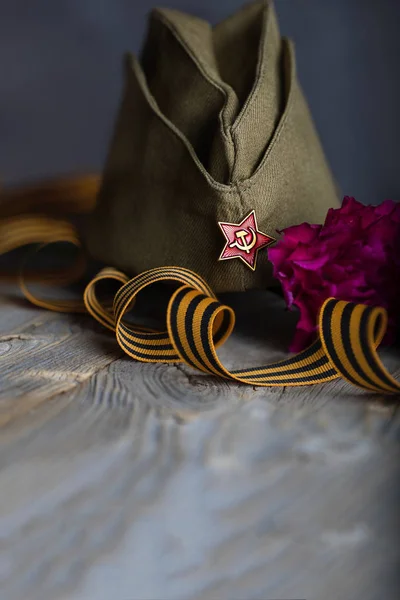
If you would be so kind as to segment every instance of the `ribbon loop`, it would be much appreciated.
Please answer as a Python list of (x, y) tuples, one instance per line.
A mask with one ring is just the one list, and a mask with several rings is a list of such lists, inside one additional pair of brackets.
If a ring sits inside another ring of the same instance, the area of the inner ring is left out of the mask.
[(214, 348), (219, 346), (228, 338), (234, 327), (235, 317), (232, 309), (223, 305), (214, 298), (188, 286), (183, 286), (176, 291), (171, 299), (168, 307), (167, 320), (168, 331), (174, 347), (181, 360), (191, 366), (205, 372), (219, 375), (223, 377), (231, 376), (218, 362)]
[(387, 313), (383, 308), (369, 306), (336, 300), (331, 298), (326, 301), (321, 310), (319, 320), (319, 328), (323, 348), (331, 363), (344, 379), (361, 388), (377, 392), (389, 394), (395, 394), (400, 392), (400, 384), (387, 372), (378, 355), (376, 350), (383, 338), (387, 324)]

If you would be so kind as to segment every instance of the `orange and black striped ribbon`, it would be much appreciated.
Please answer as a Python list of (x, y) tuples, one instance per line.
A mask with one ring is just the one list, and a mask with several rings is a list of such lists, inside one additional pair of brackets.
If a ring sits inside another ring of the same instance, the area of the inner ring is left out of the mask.
[[(224, 367), (217, 355), (216, 349), (227, 340), (234, 328), (235, 316), (231, 308), (220, 303), (207, 284), (194, 272), (178, 267), (161, 267), (145, 272), (130, 280), (121, 272), (108, 268), (103, 270), (90, 282), (85, 291), (84, 299), (87, 310), (101, 323), (116, 333), (118, 343), (127, 354), (136, 360), (148, 362), (182, 362), (204, 372), (251, 385), (264, 386), (298, 386), (325, 382), (341, 377), (361, 388), (385, 394), (400, 394), (400, 384), (388, 372), (380, 360), (376, 350), (382, 340), (387, 324), (386, 311), (382, 308), (352, 303), (330, 298), (324, 303), (319, 316), (319, 339), (301, 353), (282, 361), (263, 366), (231, 371)], [(138, 293), (146, 287), (160, 281), (178, 282), (182, 284), (170, 297), (167, 312), (167, 327), (165, 331), (144, 331), (124, 322), (124, 316), (132, 307)], [(96, 293), (96, 284), (107, 279), (117, 280), (122, 284), (115, 296), (113, 307), (102, 307)]]
[[(52, 310), (67, 312), (87, 311), (101, 324), (115, 333), (117, 341), (124, 352), (136, 360), (147, 362), (182, 362), (203, 372), (255, 386), (299, 386), (325, 382), (341, 377), (358, 387), (383, 394), (400, 394), (400, 383), (393, 378), (381, 362), (377, 350), (387, 328), (387, 315), (385, 309), (329, 298), (322, 307), (319, 316), (319, 337), (310, 347), (295, 356), (267, 365), (231, 371), (221, 363), (216, 351), (228, 338), (234, 329), (235, 317), (233, 309), (221, 303), (204, 280), (195, 273), (184, 268), (173, 266), (149, 270), (132, 279), (113, 268), (106, 268), (90, 281), (84, 292), (83, 301), (57, 301), (40, 298), (28, 289), (25, 276), (19, 278), (24, 295), (34, 304)], [(38, 243), (42, 246), (59, 241), (70, 242), (79, 249), (81, 245), (78, 233), (70, 222), (39, 214), (27, 214), (19, 216), (13, 214), (0, 222), (0, 254), (27, 244)], [(125, 318), (134, 305), (137, 295), (146, 287), (161, 281), (177, 283), (177, 289), (172, 294), (168, 305), (165, 331), (155, 331), (131, 325)], [(32, 278), (48, 284), (64, 284), (79, 277), (84, 266), (84, 257), (81, 253), (73, 267), (62, 272), (43, 272)], [(84, 179), (75, 181), (75, 194), (80, 191), (80, 200), (75, 198), (71, 206), (72, 212), (86, 212), (93, 204), (92, 196), (98, 182), (89, 177), (87, 183)], [(101, 302), (98, 296), (97, 284), (110, 280), (119, 286), (112, 304)], [(68, 208), (68, 198), (61, 195), (65, 208)]]

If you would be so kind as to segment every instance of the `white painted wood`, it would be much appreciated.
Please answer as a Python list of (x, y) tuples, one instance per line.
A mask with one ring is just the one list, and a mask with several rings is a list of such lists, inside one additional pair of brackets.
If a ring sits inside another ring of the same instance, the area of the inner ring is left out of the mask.
[[(307, 388), (257, 389), (229, 383), (199, 374), (181, 365), (138, 364), (121, 355), (113, 339), (87, 317), (61, 316), (23, 307), (3, 297), (0, 313), (0, 420), (0, 600), (264, 600), (279, 598), (391, 600), (399, 596), (397, 521), (399, 498), (399, 419), (395, 402), (355, 390), (343, 381)], [(232, 300), (238, 315), (238, 331), (219, 353), (229, 368), (283, 358), (293, 322), (278, 297), (264, 292)], [(384, 360), (399, 377), (399, 351), (390, 351)]]

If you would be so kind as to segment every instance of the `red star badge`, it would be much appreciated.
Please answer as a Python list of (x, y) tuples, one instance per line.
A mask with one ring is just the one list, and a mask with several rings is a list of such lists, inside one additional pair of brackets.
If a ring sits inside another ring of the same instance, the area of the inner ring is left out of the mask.
[(270, 245), (276, 241), (275, 239), (258, 230), (258, 227), (254, 209), (245, 217), (241, 223), (236, 224), (221, 222), (218, 223), (223, 233), (226, 240), (225, 246), (218, 260), (227, 260), (237, 258), (241, 259), (244, 263), (254, 271), (256, 268), (257, 255), (259, 250)]

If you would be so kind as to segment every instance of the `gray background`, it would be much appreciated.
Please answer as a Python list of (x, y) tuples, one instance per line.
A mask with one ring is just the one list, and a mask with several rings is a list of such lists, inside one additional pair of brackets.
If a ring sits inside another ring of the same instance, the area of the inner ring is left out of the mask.
[[(138, 51), (146, 27), (146, 14), (153, 4), (148, 0), (0, 0), (0, 176), (3, 181), (12, 182), (76, 170), (99, 169), (103, 162), (121, 90), (121, 55), (126, 50)], [(365, 202), (377, 203), (388, 197), (400, 199), (399, 157), (400, 107), (399, 65), (400, 61), (400, 0), (276, 0), (282, 33), (296, 41), (299, 73), (335, 175), (343, 191)], [(189, 11), (215, 22), (242, 5), (244, 0), (168, 0), (167, 5)]]

